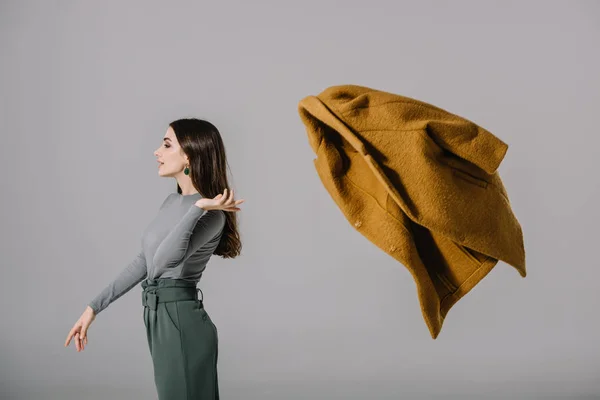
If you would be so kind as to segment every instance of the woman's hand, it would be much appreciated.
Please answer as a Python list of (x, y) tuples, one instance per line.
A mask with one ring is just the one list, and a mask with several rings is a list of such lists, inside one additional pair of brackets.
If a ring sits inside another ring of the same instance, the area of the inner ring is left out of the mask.
[(68, 335), (64, 346), (67, 347), (70, 341), (74, 336), (75, 345), (78, 352), (84, 349), (84, 345), (87, 345), (88, 342), (87, 337), (87, 331), (90, 325), (96, 316), (93, 310), (89, 305), (83, 313), (79, 319), (75, 324), (71, 330)]
[(241, 210), (237, 206), (245, 201), (242, 199), (234, 201), (234, 193), (233, 188), (228, 196), (228, 189), (225, 189), (223, 194), (219, 194), (212, 199), (208, 198), (202, 198), (196, 201), (195, 205), (203, 209), (208, 210), (220, 209), (224, 211), (232, 212)]

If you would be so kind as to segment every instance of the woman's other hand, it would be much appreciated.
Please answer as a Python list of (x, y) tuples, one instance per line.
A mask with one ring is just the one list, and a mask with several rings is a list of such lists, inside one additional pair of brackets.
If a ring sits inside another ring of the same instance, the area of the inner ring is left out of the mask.
[(73, 327), (69, 333), (65, 342), (65, 348), (69, 345), (71, 338), (74, 338), (76, 348), (78, 352), (84, 349), (84, 347), (88, 342), (87, 335), (87, 331), (90, 325), (96, 316), (92, 308), (88, 305), (83, 313)]
[(219, 194), (212, 199), (208, 198), (202, 198), (196, 201), (195, 205), (203, 209), (208, 210), (220, 209), (226, 211), (232, 212), (241, 210), (237, 206), (245, 201), (242, 199), (234, 201), (234, 193), (233, 188), (228, 195), (228, 189), (225, 189), (223, 194)]

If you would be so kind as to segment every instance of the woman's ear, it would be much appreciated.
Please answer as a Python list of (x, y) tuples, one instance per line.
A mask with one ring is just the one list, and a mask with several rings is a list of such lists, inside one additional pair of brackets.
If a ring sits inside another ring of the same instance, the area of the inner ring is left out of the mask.
[(190, 164), (189, 159), (189, 158), (181, 148), (180, 150), (185, 164), (188, 165)]

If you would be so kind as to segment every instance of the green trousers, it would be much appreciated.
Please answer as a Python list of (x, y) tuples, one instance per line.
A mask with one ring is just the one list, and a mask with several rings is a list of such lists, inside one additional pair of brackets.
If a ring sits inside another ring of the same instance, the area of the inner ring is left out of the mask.
[(144, 306), (143, 313), (149, 347), (154, 369), (154, 378), (159, 400), (219, 400), (219, 395), (217, 369), (218, 343), (217, 329), (204, 308), (202, 299), (198, 299), (198, 291), (195, 282), (173, 279), (147, 279), (142, 282), (142, 302)]

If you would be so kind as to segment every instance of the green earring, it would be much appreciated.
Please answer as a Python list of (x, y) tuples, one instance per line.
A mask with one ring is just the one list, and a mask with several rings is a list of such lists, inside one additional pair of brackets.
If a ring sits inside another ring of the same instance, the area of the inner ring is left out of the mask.
[(186, 166), (184, 170), (184, 174), (187, 175), (189, 175), (189, 168)]

